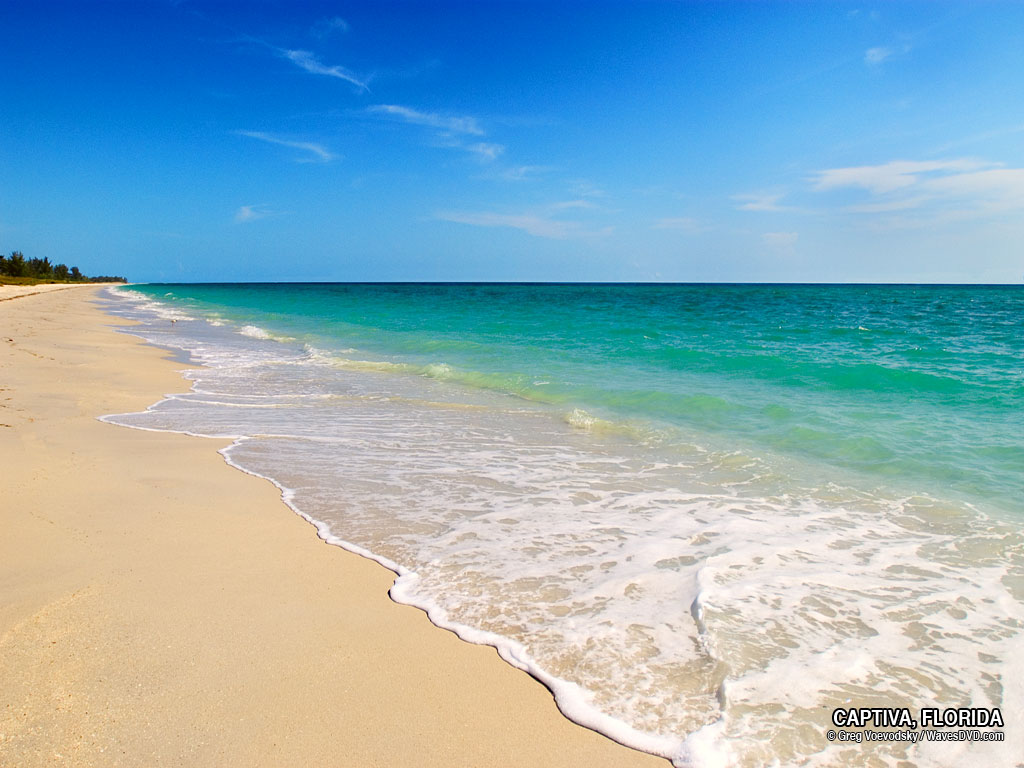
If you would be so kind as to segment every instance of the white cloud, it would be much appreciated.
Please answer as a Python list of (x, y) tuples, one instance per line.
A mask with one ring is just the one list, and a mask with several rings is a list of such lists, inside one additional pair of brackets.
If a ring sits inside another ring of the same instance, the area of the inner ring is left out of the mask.
[(860, 214), (883, 214), (917, 210), (924, 216), (901, 220), (905, 224), (921, 226), (940, 218), (944, 220), (961, 219), (1024, 210), (1024, 168), (1008, 168), (969, 158), (938, 161), (894, 161), (883, 165), (851, 167), (819, 171), (811, 180), (815, 190), (856, 189), (865, 191), (870, 197), (864, 202), (848, 205), (843, 211)]
[(437, 113), (422, 112), (405, 106), (381, 104), (366, 108), (368, 112), (394, 117), (411, 124), (425, 126), (453, 133), (483, 136), (485, 132), (481, 127), (478, 120), (474, 117), (442, 115)]
[(590, 181), (585, 179), (577, 179), (569, 182), (572, 194), (582, 198), (591, 197), (605, 197), (607, 192)]
[(995, 168), (951, 175), (926, 180), (920, 185), (924, 196), (940, 197), (963, 202), (970, 201), (976, 210), (984, 212), (997, 212), (1024, 208), (1024, 169)]
[(266, 209), (265, 205), (243, 205), (235, 212), (234, 221), (241, 223), (245, 223), (253, 221), (273, 215), (273, 212)]
[(744, 194), (732, 196), (732, 199), (740, 203), (738, 210), (755, 211), (784, 211), (793, 210), (789, 207), (780, 205), (779, 202), (784, 196), (783, 194), (756, 193), (754, 194)]
[(594, 209), (599, 207), (594, 203), (584, 199), (569, 200), (556, 202), (546, 206), (551, 211), (573, 209)]
[(452, 211), (435, 213), (435, 219), (483, 227), (503, 227), (520, 229), (534, 236), (555, 239), (564, 239), (568, 236), (569, 228), (566, 222), (557, 221), (529, 214), (504, 214), (492, 212), (464, 212)]
[(879, 65), (894, 54), (894, 50), (887, 47), (873, 47), (865, 51), (864, 60), (867, 65)]
[(336, 33), (347, 33), (350, 27), (347, 21), (340, 17), (336, 16), (335, 17), (325, 18), (316, 22), (310, 31), (315, 37), (324, 38)]
[(563, 239), (585, 237), (598, 237), (610, 234), (612, 228), (591, 229), (584, 226), (579, 222), (553, 218), (551, 214), (560, 209), (557, 203), (543, 210), (512, 214), (495, 212), (441, 211), (434, 214), (434, 219), (482, 227), (495, 227), (519, 229), (533, 236), (554, 239)]
[(880, 202), (862, 204), (847, 206), (844, 210), (848, 212), (857, 213), (885, 213), (909, 210), (916, 208), (927, 202), (927, 198), (919, 196), (888, 200)]
[(506, 146), (497, 143), (481, 141), (467, 142), (466, 137), (484, 137), (486, 133), (477, 118), (470, 116), (460, 116), (421, 111), (410, 107), (390, 104), (379, 104), (367, 108), (367, 112), (397, 119), (404, 123), (434, 129), (436, 146), (444, 148), (460, 149), (476, 156), (479, 160), (489, 162), (496, 159), (505, 152)]
[(501, 178), (511, 181), (519, 181), (530, 180), (551, 170), (549, 166), (524, 165), (505, 169), (499, 174)]
[(494, 160), (506, 150), (503, 145), (491, 143), (480, 142), (463, 146), (464, 149), (479, 156), (482, 160)]
[(876, 194), (882, 194), (917, 185), (920, 175), (972, 171), (988, 165), (972, 159), (963, 158), (954, 160), (936, 161), (892, 161), (883, 165), (859, 166), (824, 170), (816, 173), (811, 180), (815, 189), (820, 191), (846, 187), (859, 187)]
[(355, 85), (359, 90), (368, 92), (370, 90), (366, 82), (349, 70), (340, 66), (323, 64), (311, 52), (303, 50), (297, 50), (277, 49), (282, 56), (306, 71), (315, 74), (337, 78)]
[(283, 139), (267, 133), (255, 131), (237, 131), (236, 134), (269, 143), (287, 147), (311, 153), (313, 157), (296, 158), (296, 162), (328, 162), (338, 157), (326, 149), (320, 144)]

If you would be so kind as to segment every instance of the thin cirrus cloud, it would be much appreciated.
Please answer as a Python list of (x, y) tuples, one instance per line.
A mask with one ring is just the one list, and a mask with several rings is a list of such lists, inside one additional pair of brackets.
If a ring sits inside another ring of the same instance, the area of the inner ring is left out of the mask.
[(357, 87), (360, 91), (369, 92), (369, 86), (365, 80), (346, 68), (336, 65), (327, 65), (320, 62), (312, 52), (304, 50), (294, 50), (277, 48), (278, 54), (309, 73), (336, 78), (348, 82)]
[(815, 173), (811, 178), (812, 186), (818, 191), (847, 187), (855, 187), (864, 189), (874, 194), (883, 194), (914, 186), (920, 183), (922, 176), (930, 177), (937, 174), (955, 174), (975, 171), (990, 164), (967, 158), (937, 161), (893, 161), (879, 165), (856, 166), (823, 170)]
[(898, 55), (905, 55), (911, 53), (911, 47), (908, 43), (896, 47), (888, 46), (878, 46), (867, 49), (864, 54), (864, 63), (871, 67), (876, 67)]
[(322, 19), (315, 23), (309, 32), (314, 36), (320, 38), (325, 38), (337, 33), (348, 33), (350, 26), (347, 21), (340, 17), (336, 16)]
[(244, 205), (239, 207), (235, 214), (234, 219), (237, 223), (247, 223), (271, 216), (276, 214), (264, 205)]
[(494, 160), (505, 151), (505, 147), (499, 144), (484, 142), (480, 142), (472, 144), (462, 145), (463, 149), (475, 154), (483, 160)]
[(548, 206), (548, 210), (553, 211), (576, 209), (595, 209), (599, 207), (596, 204), (586, 199), (572, 199), (553, 203)]
[(308, 152), (312, 156), (304, 156), (296, 158), (296, 162), (318, 162), (325, 163), (333, 160), (338, 157), (319, 144), (285, 139), (267, 133), (256, 131), (236, 131), (235, 134), (268, 143)]
[(394, 118), (406, 123), (428, 127), (451, 133), (481, 136), (486, 134), (475, 117), (445, 115), (429, 112), (424, 112), (405, 106), (389, 104), (379, 104), (367, 108), (367, 112)]
[(535, 165), (522, 165), (513, 167), (507, 168), (499, 174), (500, 178), (509, 181), (524, 181), (533, 180), (553, 169), (549, 166)]
[(439, 211), (434, 214), (433, 219), (481, 227), (492, 227), (517, 229), (536, 237), (561, 240), (572, 238), (601, 237), (612, 233), (612, 228), (591, 229), (576, 221), (554, 218), (555, 213), (562, 210), (579, 207), (576, 200), (569, 203), (554, 203), (541, 210), (518, 213), (505, 213), (485, 211), (468, 212), (464, 211)]
[(780, 193), (755, 193), (753, 194), (743, 194), (731, 196), (733, 200), (740, 204), (736, 207), (740, 210), (763, 212), (775, 212), (792, 210), (792, 208), (780, 204), (780, 200), (785, 196)]
[(1007, 168), (1000, 165), (971, 158), (958, 158), (938, 161), (894, 161), (880, 165), (856, 166), (819, 171), (810, 180), (815, 191), (848, 190), (860, 191), (868, 195), (867, 201), (847, 206), (844, 210), (853, 213), (891, 213), (924, 209), (954, 218), (1002, 213), (1024, 209), (1024, 168)]
[(894, 53), (893, 49), (886, 47), (874, 47), (865, 51), (864, 60), (866, 64), (873, 65), (878, 65), (891, 57)]
[(445, 114), (421, 111), (410, 107), (392, 104), (379, 104), (366, 108), (368, 113), (399, 121), (406, 124), (428, 128), (434, 132), (434, 145), (443, 148), (460, 149), (485, 162), (493, 161), (505, 152), (506, 147), (501, 144), (485, 141), (470, 141), (469, 137), (483, 137), (487, 135), (477, 118), (470, 116)]

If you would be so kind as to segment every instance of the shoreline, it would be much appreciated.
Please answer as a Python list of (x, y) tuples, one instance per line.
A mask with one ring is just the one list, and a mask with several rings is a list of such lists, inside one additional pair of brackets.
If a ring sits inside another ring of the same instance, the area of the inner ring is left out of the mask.
[(0, 657), (5, 671), (0, 703), (0, 764), (34, 765), (241, 764), (465, 765), (668, 765), (664, 760), (626, 748), (563, 717), (545, 687), (501, 660), (493, 648), (468, 644), (431, 624), (423, 612), (388, 599), (393, 573), (366, 559), (321, 541), (307, 522), (287, 508), (272, 483), (231, 468), (216, 451), (232, 442), (129, 429), (98, 421), (99, 415), (145, 409), (165, 393), (187, 388), (168, 352), (109, 327), (119, 322), (91, 302), (101, 285), (86, 293), (49, 290), (1, 304), (3, 383), (0, 387), (0, 454), (9, 476), (0, 547), (0, 579), (7, 597), (0, 609)]

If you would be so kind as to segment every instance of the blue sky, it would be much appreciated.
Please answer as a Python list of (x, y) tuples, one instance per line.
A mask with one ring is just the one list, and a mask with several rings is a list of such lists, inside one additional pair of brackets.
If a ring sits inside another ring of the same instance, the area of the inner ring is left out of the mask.
[(0, 0), (0, 248), (143, 281), (270, 280), (440, 280), (1021, 282), (1024, 269), (1024, 3), (610, 2), (33, 2)]

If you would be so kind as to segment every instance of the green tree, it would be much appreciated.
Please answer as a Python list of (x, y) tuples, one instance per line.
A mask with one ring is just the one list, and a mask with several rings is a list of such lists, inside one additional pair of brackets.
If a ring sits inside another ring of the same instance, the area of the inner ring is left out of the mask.
[(53, 275), (55, 279), (62, 280), (68, 280), (69, 268), (64, 264), (57, 264), (53, 269)]
[(21, 277), (26, 276), (26, 264), (24, 256), (20, 251), (13, 251), (9, 259), (7, 267), (9, 275), (13, 277)]
[(70, 275), (72, 280), (76, 281), (80, 281), (84, 279), (84, 277), (79, 270), (78, 266), (73, 266), (70, 270)]
[(25, 266), (27, 275), (34, 278), (45, 279), (52, 277), (52, 266), (47, 258), (33, 258), (26, 261)]

